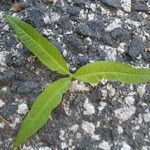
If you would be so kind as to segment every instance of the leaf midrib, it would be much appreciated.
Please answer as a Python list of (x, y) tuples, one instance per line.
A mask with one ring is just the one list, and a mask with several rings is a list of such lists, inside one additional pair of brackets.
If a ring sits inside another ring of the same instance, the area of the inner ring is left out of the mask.
[[(41, 114), (42, 114), (43, 110), (45, 110), (45, 109), (47, 105), (50, 101), (49, 100), (45, 103), (44, 104), (44, 108), (43, 106), (41, 110), (40, 108), (40, 112), (39, 110), (38, 113), (34, 118), (33, 120), (33, 117), (30, 117), (31, 120), (30, 120), (29, 122), (29, 118), (28, 119), (29, 123), (30, 122), (30, 124), (28, 123), (29, 126), (26, 125), (28, 124), (23, 124), (27, 126), (26, 127), (24, 126), (25, 127), (21, 126), (24, 128), (31, 126), (31, 124), (33, 125), (38, 119)], [(66, 81), (65, 79), (63, 83), (62, 82), (57, 85), (57, 87), (60, 87), (59, 90), (60, 88), (59, 92), (59, 96), (61, 91), (61, 97), (65, 92), (66, 91), (67, 91), (69, 84), (70, 81), (68, 80)], [(20, 140), (17, 138), (21, 136), (19, 134), (23, 134), (20, 132), (18, 135), (15, 141), (15, 142), (19, 143), (19, 145), (23, 143), (24, 140), (20, 142), (16, 142)], [(57, 96), (58, 90), (57, 91), (55, 90), (57, 92), (52, 93), (52, 97), (51, 95), (50, 99), (53, 99)], [(50, 112), (54, 109), (52, 106), (52, 109), (49, 109), (49, 113)], [(37, 127), (36, 130), (38, 130)], [(53, 88), (55, 87), (50, 87)], [(24, 122), (25, 123), (27, 120)], [(35, 130), (34, 133), (36, 132)], [(29, 135), (28, 138), (30, 137)], [(18, 145), (17, 143), (16, 145)], [(45, 122), (44, 123), (45, 125)], [(26, 137), (25, 138), (26, 140)]]
[(150, 76), (150, 75), (146, 74), (147, 75), (143, 74), (140, 74), (140, 75), (136, 73), (137, 74), (131, 73), (127, 73), (117, 72), (111, 71), (113, 72), (103, 72), (91, 73), (84, 75), (86, 74), (81, 74), (81, 75), (77, 73), (78, 74), (75, 74), (76, 77), (83, 76), (89, 76), (94, 75), (107, 74), (121, 74), (125, 76), (130, 76), (128, 75), (135, 76)]
[[(41, 110), (40, 108), (40, 112), (39, 110), (38, 113), (34, 118), (34, 120), (31, 116), (30, 119), (32, 118), (32, 120), (28, 122), (30, 122), (30, 124), (28, 124), (28, 126), (32, 126), (30, 125), (33, 124), (37, 121), (43, 110), (45, 110), (45, 109), (47, 105), (50, 101), (46, 101), (48, 102), (44, 103), (44, 108), (43, 106)], [(50, 99), (54, 99), (52, 98), (56, 97), (57, 93), (56, 91), (54, 94), (53, 92), (53, 97), (52, 95)], [(67, 83), (68, 85), (68, 82), (62, 86), (61, 89), (62, 90), (66, 85)], [(27, 127), (27, 123), (26, 126)], [(62, 93), (63, 95), (63, 92)], [(32, 109), (32, 108), (31, 107), (31, 109)], [(29, 118), (28, 117), (28, 119), (29, 119)], [(27, 120), (26, 119), (26, 121), (27, 121)], [(23, 126), (22, 125), (22, 127), (23, 127)], [(36, 130), (37, 130), (37, 129), (36, 128)], [(20, 132), (20, 134), (21, 134), (21, 133)], [(21, 141), (21, 143), (22, 143), (22, 142)]]
[[(47, 51), (38, 44), (37, 44), (38, 43), (30, 36), (29, 37), (29, 33), (28, 35), (20, 26), (18, 26), (19, 25), (14, 22), (14, 21), (9, 18), (8, 19), (14, 23), (16, 26), (17, 24), (18, 29), (19, 28), (32, 40), (35, 44), (36, 42), (36, 45), (38, 45), (38, 47), (39, 47), (46, 52), (46, 55), (47, 53), (49, 57), (52, 58), (53, 61), (60, 66), (59, 69), (61, 67), (65, 73), (66, 72), (68, 74), (70, 73), (63, 67), (51, 56), (50, 55)], [(23, 41), (22, 41), (23, 43), (25, 42)]]

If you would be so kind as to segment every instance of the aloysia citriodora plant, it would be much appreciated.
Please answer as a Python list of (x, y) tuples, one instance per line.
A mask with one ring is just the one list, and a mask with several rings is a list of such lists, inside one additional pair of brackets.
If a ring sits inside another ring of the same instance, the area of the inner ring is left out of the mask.
[(61, 74), (68, 75), (66, 78), (60, 79), (49, 85), (45, 89), (38, 97), (34, 103), (31, 109), (28, 113), (23, 122), (14, 142), (14, 148), (16, 148), (37, 132), (47, 121), (53, 109), (57, 107), (61, 103), (62, 97), (65, 92), (69, 90), (69, 87), (72, 79), (74, 79), (85, 82), (90, 83), (99, 83), (103, 79), (114, 81), (119, 81), (125, 83), (134, 83), (132, 84), (150, 82), (150, 69), (139, 68), (135, 68), (127, 64), (123, 64), (118, 62), (110, 61), (97, 61), (93, 63), (88, 64), (82, 67), (73, 74), (70, 73), (66, 63), (64, 59), (55, 46), (46, 39), (39, 33), (30, 25), (21, 20), (6, 14), (6, 19), (12, 27), (21, 41), (42, 63), (50, 69), (57, 72)]

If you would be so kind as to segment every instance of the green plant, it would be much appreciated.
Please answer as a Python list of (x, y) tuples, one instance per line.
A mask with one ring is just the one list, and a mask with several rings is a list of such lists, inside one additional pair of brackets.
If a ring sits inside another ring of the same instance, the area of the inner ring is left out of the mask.
[(99, 83), (103, 79), (114, 81), (119, 81), (125, 83), (141, 83), (150, 82), (150, 69), (136, 68), (129, 65), (117, 62), (111, 61), (96, 61), (98, 62), (88, 64), (82, 67), (73, 74), (71, 74), (64, 59), (55, 46), (46, 39), (31, 26), (23, 21), (9, 15), (6, 15), (6, 19), (15, 31), (18, 37), (33, 54), (40, 59), (41, 62), (50, 69), (59, 72), (60, 74), (69, 75), (66, 78), (60, 79), (49, 85), (45, 89), (39, 96), (33, 105), (31, 109), (27, 115), (24, 120), (17, 136), (14, 142), (14, 147), (17, 148), (21, 144), (22, 144), (30, 137), (34, 134), (45, 124), (49, 117), (53, 109), (60, 104), (63, 95), (69, 88), (72, 79), (76, 79), (83, 82), (92, 83)]

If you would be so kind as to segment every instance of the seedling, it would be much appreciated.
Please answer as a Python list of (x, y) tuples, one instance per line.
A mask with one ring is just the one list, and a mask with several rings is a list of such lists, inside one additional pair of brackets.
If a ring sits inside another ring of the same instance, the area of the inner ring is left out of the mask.
[(150, 69), (138, 68), (133, 67), (127, 64), (123, 64), (118, 62), (112, 61), (97, 61), (83, 66), (73, 74), (71, 74), (64, 59), (57, 48), (39, 33), (30, 25), (21, 20), (6, 14), (6, 19), (12, 27), (16, 33), (16, 34), (20, 40), (42, 63), (50, 69), (57, 72), (61, 74), (68, 75), (68, 77), (58, 80), (53, 83), (48, 85), (42, 93), (38, 97), (25, 118), (17, 135), (14, 142), (13, 147), (16, 148), (25, 142), (29, 138), (37, 132), (47, 121), (53, 109), (57, 107), (61, 102), (64, 93), (68, 91), (72, 80), (75, 79), (83, 82), (90, 83), (98, 83), (102, 81), (102, 79), (106, 79), (110, 81), (119, 81), (124, 83), (133, 84), (150, 82)]

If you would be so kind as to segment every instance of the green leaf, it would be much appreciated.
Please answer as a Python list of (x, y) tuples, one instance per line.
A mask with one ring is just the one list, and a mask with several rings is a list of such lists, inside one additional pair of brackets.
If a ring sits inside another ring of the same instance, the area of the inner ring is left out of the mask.
[(47, 86), (40, 96), (37, 99), (34, 103), (31, 109), (27, 115), (24, 120), (17, 136), (15, 140), (14, 145), (15, 148), (22, 144), (30, 137), (38, 131), (46, 122), (50, 116), (53, 109), (60, 104), (62, 100), (62, 96), (68, 89), (71, 81), (70, 78), (65, 78), (56, 81), (53, 83)]
[(30, 25), (21, 20), (16, 18), (9, 15), (6, 15), (6, 19), (15, 31), (18, 37), (21, 41), (21, 42), (25, 44), (25, 45), (35, 56), (39, 58), (42, 63), (49, 68), (62, 74), (69, 74), (69, 71), (67, 65), (64, 60), (62, 56), (59, 52), (57, 48), (45, 38), (39, 33), (38, 33), (36, 29), (35, 29)]
[(101, 81), (103, 79), (105, 79), (113, 81), (119, 81), (125, 83), (130, 83), (134, 84), (139, 83), (150, 82), (150, 69), (135, 68), (129, 65), (120, 63), (119, 62), (109, 61), (98, 61), (94, 63), (91, 63), (82, 67), (74, 74), (74, 78), (78, 80), (90, 83), (97, 83)]

